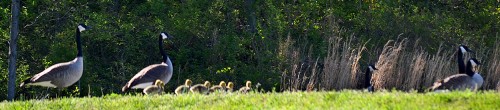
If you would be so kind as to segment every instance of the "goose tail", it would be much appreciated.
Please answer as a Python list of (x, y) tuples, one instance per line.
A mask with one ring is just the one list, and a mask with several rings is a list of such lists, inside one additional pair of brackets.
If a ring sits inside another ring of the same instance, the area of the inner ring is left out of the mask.
[(123, 92), (127, 92), (129, 89), (130, 88), (126, 85), (127, 86), (123, 86), (122, 91)]
[(432, 87), (428, 88), (426, 91), (430, 92), (435, 90), (441, 87), (444, 82), (443, 80), (438, 80), (438, 81), (434, 83)]
[(25, 88), (26, 84), (31, 83), (31, 78), (24, 80), (20, 85), (19, 87), (21, 88)]

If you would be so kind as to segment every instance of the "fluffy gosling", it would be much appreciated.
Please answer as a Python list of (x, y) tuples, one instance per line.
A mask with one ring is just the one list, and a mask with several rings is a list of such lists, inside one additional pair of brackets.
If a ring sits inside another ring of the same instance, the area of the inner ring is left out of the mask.
[(174, 93), (178, 95), (180, 94), (189, 93), (190, 90), (189, 90), (192, 83), (193, 82), (189, 79), (186, 79), (185, 84), (180, 86), (176, 88), (174, 92), (176, 92)]
[(159, 80), (156, 80), (155, 84), (147, 87), (143, 90), (143, 94), (144, 93), (147, 95), (162, 94), (164, 89), (164, 85), (163, 81), (162, 81), (158, 79)]
[(251, 81), (247, 81), (246, 84), (246, 86), (239, 89), (239, 92), (242, 93), (248, 93), (251, 89)]
[(222, 91), (226, 91), (226, 83), (223, 81), (222, 80), (219, 84), (219, 85), (214, 86), (210, 88), (210, 92), (213, 92), (220, 91), (218, 92)]
[(226, 92), (233, 92), (234, 84), (233, 82), (228, 82), (226, 89)]
[(191, 92), (194, 93), (199, 93), (208, 95), (210, 91), (209, 89), (210, 85), (210, 82), (209, 81), (205, 81), (205, 83), (203, 84), (199, 84), (193, 85), (190, 89)]

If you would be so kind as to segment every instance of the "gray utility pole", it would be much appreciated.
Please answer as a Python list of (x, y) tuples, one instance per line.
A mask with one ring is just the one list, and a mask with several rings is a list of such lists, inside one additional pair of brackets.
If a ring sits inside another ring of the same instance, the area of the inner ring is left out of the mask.
[(20, 4), (20, 0), (12, 0), (12, 4), (11, 13), (12, 14), (11, 19), (10, 41), (9, 46), (9, 59), (8, 64), (9, 62), (8, 72), (9, 76), (8, 77), (8, 97), (7, 95), (8, 100), (13, 101), (15, 96), (16, 80), (16, 68), (17, 48), (17, 43), (19, 31), (19, 22)]

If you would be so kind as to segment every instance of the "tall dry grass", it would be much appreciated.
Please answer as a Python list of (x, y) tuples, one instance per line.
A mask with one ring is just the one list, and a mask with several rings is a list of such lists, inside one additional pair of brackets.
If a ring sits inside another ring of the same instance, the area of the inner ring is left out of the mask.
[[(310, 91), (315, 90), (335, 90), (363, 88), (364, 74), (364, 70), (367, 66), (360, 66), (360, 61), (367, 63), (375, 63), (378, 70), (373, 73), (371, 81), (376, 90), (387, 89), (394, 89), (406, 91), (410, 91), (414, 90), (423, 91), (429, 88), (436, 81), (458, 73), (458, 68), (456, 56), (458, 45), (448, 46), (441, 45), (436, 51), (431, 53), (425, 50), (426, 45), (418, 40), (401, 39), (388, 41), (383, 47), (375, 47), (371, 49), (366, 49), (364, 42), (357, 41), (355, 36), (351, 35), (346, 35), (334, 22), (327, 22), (332, 25), (330, 34), (326, 34), (324, 38), (328, 44), (326, 56), (313, 58), (312, 55), (316, 54), (311, 47), (300, 47), (294, 46), (295, 41), (289, 37), (281, 43), (280, 52), (280, 56), (286, 60), (284, 64), (280, 64), (282, 69), (281, 90), (289, 91), (304, 90)], [(483, 65), (479, 68), (479, 72), (485, 80), (482, 88), (487, 90), (496, 89), (500, 90), (500, 43), (498, 43), (493, 47), (482, 47), (475, 45), (469, 45), (469, 48), (476, 51), (476, 54), (470, 55), (466, 54), (466, 59), (473, 57), (478, 59)], [(379, 57), (376, 61), (368, 60), (362, 57), (365, 50), (368, 53), (381, 53), (378, 55), (371, 55)]]
[(414, 42), (412, 47), (409, 46), (410, 44), (407, 39), (404, 39), (400, 41), (388, 41), (384, 47), (382, 52), (380, 55), (376, 66), (379, 70), (374, 72), (373, 79), (373, 84), (376, 89), (394, 89), (407, 91), (414, 90), (423, 90), (432, 85), (436, 81), (450, 75), (457, 73), (458, 67), (455, 67), (454, 58), (454, 49), (449, 49), (449, 51), (445, 51), (440, 47), (435, 54), (430, 54), (422, 49), (421, 48), (419, 42)]
[(481, 59), (482, 62), (484, 66), (482, 66), (482, 70), (485, 72), (480, 72), (480, 73), (485, 79), (485, 83), (483, 84), (483, 88), (486, 89), (491, 89), (498, 88), (496, 89), (500, 90), (500, 47), (499, 41), (500, 43), (500, 39), (497, 39), (496, 43), (494, 47), (489, 49), (489, 51), (487, 50), (483, 50), (488, 52), (486, 56), (489, 56), (485, 59)]
[[(282, 72), (281, 86), (283, 91), (292, 91), (301, 90), (312, 91), (320, 89), (323, 90), (339, 90), (347, 88), (357, 88), (358, 82), (362, 82), (363, 74), (361, 72), (359, 68), (359, 61), (361, 58), (361, 52), (365, 49), (364, 45), (358, 46), (356, 47), (353, 43), (354, 36), (352, 36), (347, 39), (343, 39), (339, 37), (330, 37), (328, 41), (328, 52), (326, 57), (322, 58), (313, 58), (312, 55), (313, 49), (311, 48), (305, 52), (301, 52), (302, 49), (298, 48), (292, 48), (284, 49), (285, 56), (289, 64), (285, 68)], [(290, 45), (294, 43), (289, 38), (282, 44), (286, 45)]]
[[(402, 39), (397, 41), (388, 41), (382, 48), (376, 64), (378, 70), (373, 73), (372, 78), (372, 83), (377, 90), (384, 89), (394, 89), (406, 91), (416, 90), (421, 91), (428, 89), (436, 81), (447, 77), (454, 74), (458, 74), (458, 69), (456, 56), (457, 46), (446, 47), (440, 46), (436, 52), (430, 53), (421, 48), (424, 47), (417, 41), (410, 41), (407, 39)], [(360, 82), (364, 82), (364, 75), (363, 71), (365, 67), (360, 67), (361, 53), (366, 49), (362, 43), (353, 42), (355, 37), (351, 36), (346, 39), (339, 37), (329, 37), (329, 43), (327, 56), (320, 58), (310, 58), (311, 50), (308, 50), (305, 59), (301, 60), (298, 54), (294, 54), (288, 59), (293, 59), (293, 66), (290, 67), (292, 71), (289, 81), (292, 85), (285, 90), (314, 90), (312, 89), (332, 90), (351, 89), (360, 88)], [(500, 44), (496, 44), (494, 47), (486, 48), (469, 47), (477, 51), (477, 55), (467, 55), (466, 59), (473, 57), (479, 59), (483, 65), (480, 68), (478, 72), (484, 77), (485, 81), (482, 88), (487, 90), (496, 89), (500, 89)], [(294, 50), (294, 53), (305, 53), (298, 50)], [(310, 61), (308, 62), (299, 62), (301, 61)]]
[(312, 58), (312, 54), (313, 50), (312, 45), (307, 48), (294, 48), (295, 41), (291, 39), (290, 34), (285, 41), (280, 43), (280, 49), (279, 53), (281, 60), (285, 62), (285, 64), (280, 64), (280, 68), (282, 69), (281, 86), (281, 91), (290, 91), (305, 90), (312, 91), (315, 87), (317, 80), (317, 74), (320, 72), (318, 64), (318, 58)]
[(323, 63), (324, 63), (323, 72), (320, 79), (321, 80), (319, 87), (326, 90), (337, 90), (349, 88), (355, 88), (359, 80), (357, 79), (361, 78), (360, 71), (359, 66), (359, 61), (361, 58), (361, 52), (365, 49), (364, 45), (359, 46), (355, 46), (353, 43), (354, 36), (352, 36), (347, 39), (343, 39), (339, 37), (329, 37), (328, 55), (324, 58)]
[(357, 84), (360, 80), (357, 80), (363, 76), (359, 74), (359, 61), (361, 58), (361, 54), (364, 48), (364, 45), (357, 47), (358, 43), (354, 42), (356, 37), (353, 35), (346, 35), (344, 30), (340, 29), (337, 22), (333, 16), (327, 16), (324, 23), (329, 24), (328, 31), (324, 38), (328, 45), (327, 50), (327, 56), (319, 58), (315, 58), (311, 56), (318, 53), (313, 53), (313, 48), (310, 47), (315, 44), (310, 44), (309, 47), (297, 47), (294, 40), (288, 35), (287, 39), (280, 43), (279, 55), (286, 58), (282, 58), (286, 64), (280, 64), (282, 69), (281, 86), (281, 90), (289, 91), (304, 90), (308, 91), (319, 90), (338, 90), (346, 88), (355, 88)]

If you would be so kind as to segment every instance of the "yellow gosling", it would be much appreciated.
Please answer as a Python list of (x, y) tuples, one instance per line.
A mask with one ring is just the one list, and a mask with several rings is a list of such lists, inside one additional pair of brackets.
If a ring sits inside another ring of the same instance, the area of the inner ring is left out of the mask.
[(223, 81), (222, 80), (219, 84), (219, 85), (214, 86), (210, 88), (210, 92), (217, 92), (218, 90), (218, 92), (222, 91), (226, 91), (226, 83)]
[(209, 81), (205, 81), (205, 83), (203, 84), (199, 84), (193, 85), (190, 89), (191, 92), (193, 93), (197, 93), (204, 94), (208, 95), (210, 90), (209, 89), (209, 88), (211, 85)]
[(226, 92), (233, 92), (234, 84), (233, 82), (228, 82), (226, 89), (227, 89)]
[(155, 84), (147, 87), (143, 90), (143, 94), (144, 93), (147, 95), (162, 94), (164, 89), (164, 85), (163, 81), (162, 81), (158, 79), (159, 80), (156, 80)]
[(174, 92), (175, 92), (175, 94), (179, 95), (180, 94), (189, 93), (189, 89), (192, 83), (193, 82), (189, 79), (186, 79), (185, 84), (177, 87)]
[(251, 81), (247, 81), (246, 84), (246, 86), (239, 89), (239, 92), (242, 93), (248, 93), (251, 89)]

